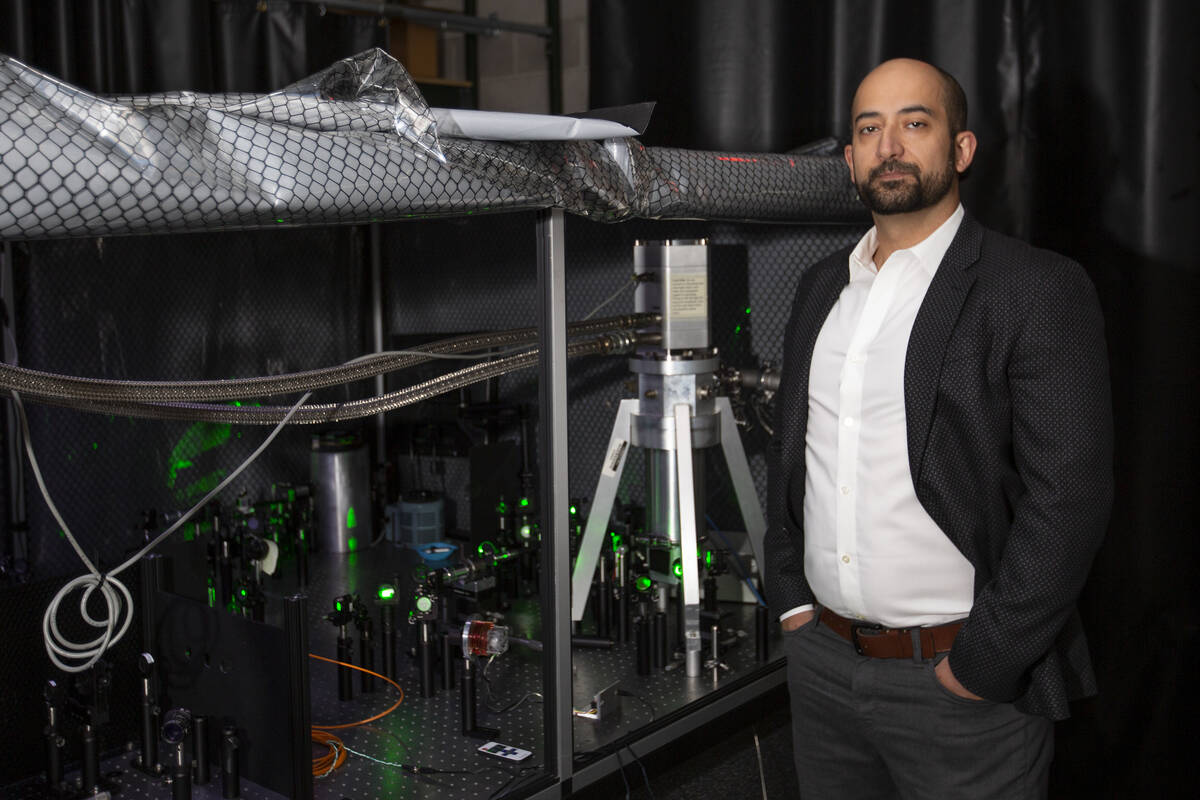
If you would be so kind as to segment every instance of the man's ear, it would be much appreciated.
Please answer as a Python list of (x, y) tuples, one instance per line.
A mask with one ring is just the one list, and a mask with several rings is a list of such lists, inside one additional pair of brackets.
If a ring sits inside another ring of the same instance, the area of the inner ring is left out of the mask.
[(854, 167), (852, 153), (853, 155), (853, 145), (847, 144), (844, 148), (844, 158), (849, 169), (851, 182), (855, 183)]
[(954, 150), (956, 171), (961, 174), (971, 165), (977, 146), (977, 140), (975, 134), (970, 131), (960, 131), (955, 138), (955, 146)]

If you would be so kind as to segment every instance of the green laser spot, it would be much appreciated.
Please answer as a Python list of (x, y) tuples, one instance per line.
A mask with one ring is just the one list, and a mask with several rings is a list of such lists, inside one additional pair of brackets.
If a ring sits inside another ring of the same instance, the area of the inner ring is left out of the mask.
[(177, 498), (188, 502), (197, 499), (211, 491), (223, 480), (227, 473), (224, 469), (217, 469), (187, 485), (182, 489), (175, 492)]
[[(195, 461), (202, 453), (221, 447), (229, 441), (232, 429), (230, 425), (204, 422), (198, 422), (189, 427), (177, 442), (168, 458), (168, 469), (166, 483), (167, 488), (174, 489), (179, 478), (179, 472), (195, 467)], [(182, 501), (182, 497), (177, 491), (176, 499)]]

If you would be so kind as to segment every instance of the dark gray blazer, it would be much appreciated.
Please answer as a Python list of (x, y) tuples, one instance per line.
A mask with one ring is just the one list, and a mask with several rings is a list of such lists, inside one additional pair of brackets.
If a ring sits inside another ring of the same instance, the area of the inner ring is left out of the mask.
[[(1014, 701), (1020, 710), (1060, 720), (1069, 716), (1068, 700), (1096, 693), (1095, 680), (1075, 604), (1107, 525), (1113, 492), (1111, 399), (1102, 317), (1093, 286), (1078, 263), (986, 229), (968, 214), (942, 261), (915, 320), (908, 345), (904, 374), (908, 455), (917, 497), (924, 508), (975, 568), (974, 605), (949, 654), (954, 674), (968, 690), (993, 701)], [(810, 363), (817, 334), (848, 280), (848, 248), (814, 265), (801, 277), (786, 334), (782, 377), (777, 399), (777, 434), (770, 448), (765, 563), (767, 597), (775, 614), (815, 600), (804, 573), (805, 444)]]

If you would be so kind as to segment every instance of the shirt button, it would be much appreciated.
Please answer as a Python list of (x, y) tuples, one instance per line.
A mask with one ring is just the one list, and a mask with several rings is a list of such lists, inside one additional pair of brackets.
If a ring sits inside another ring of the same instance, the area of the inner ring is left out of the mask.
[(854, 417), (845, 417), (843, 420), (843, 424), (847, 427), (853, 427), (855, 423)]
[(850, 492), (850, 487), (846, 486), (842, 486), (841, 488), (840, 486), (841, 493), (844, 495), (848, 495)]
[(843, 555), (842, 558), (843, 563), (849, 564), (851, 560), (850, 556), (848, 555)]

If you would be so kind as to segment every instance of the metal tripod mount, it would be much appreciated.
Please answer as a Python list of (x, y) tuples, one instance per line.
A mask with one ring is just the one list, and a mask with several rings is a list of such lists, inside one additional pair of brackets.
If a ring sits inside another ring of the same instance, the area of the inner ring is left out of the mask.
[(644, 448), (646, 457), (647, 536), (673, 552), (679, 551), (685, 666), (688, 677), (699, 677), (702, 670), (697, 528), (701, 514), (705, 451), (720, 445), (754, 555), (761, 566), (765, 523), (729, 399), (715, 396), (716, 350), (710, 346), (708, 316), (708, 251), (706, 240), (635, 242), (635, 311), (661, 313), (662, 338), (659, 346), (641, 347), (628, 364), (638, 378), (638, 397), (620, 402), (572, 576), (572, 619), (582, 620), (620, 479), (631, 446)]

